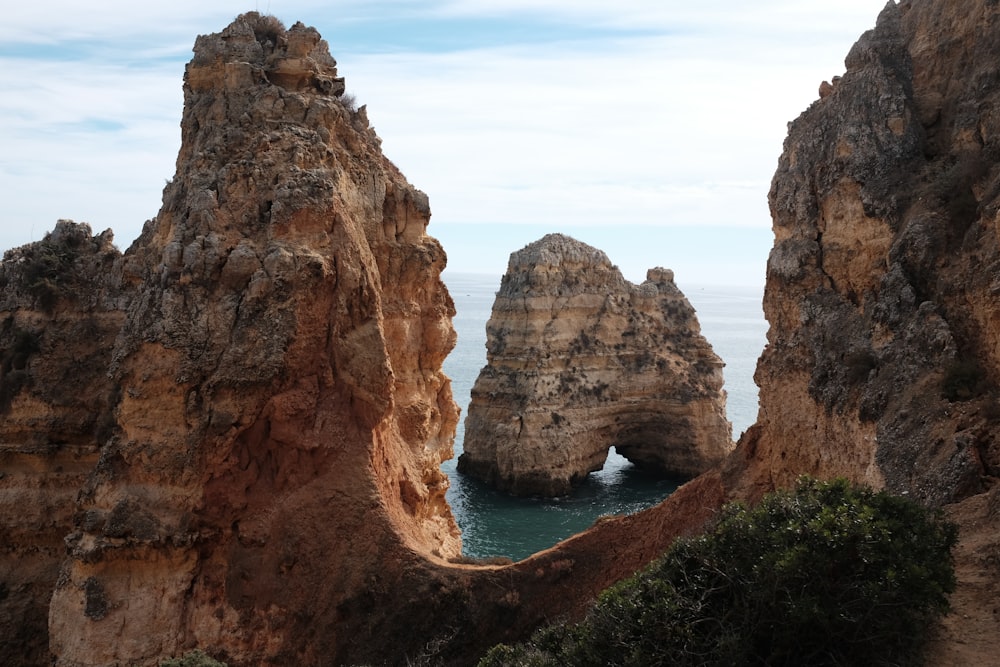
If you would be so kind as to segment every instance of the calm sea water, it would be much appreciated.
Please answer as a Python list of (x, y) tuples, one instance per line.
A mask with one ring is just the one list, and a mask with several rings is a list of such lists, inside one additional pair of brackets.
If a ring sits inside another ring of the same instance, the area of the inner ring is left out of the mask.
[[(631, 513), (658, 503), (676, 489), (677, 482), (646, 476), (612, 450), (602, 470), (593, 474), (569, 496), (556, 499), (530, 499), (509, 497), (455, 471), (455, 458), (441, 465), (452, 481), (447, 498), (463, 532), (463, 554), (472, 557), (506, 556), (519, 560), (589, 527), (601, 515)], [(704, 334), (725, 364), (728, 414), (736, 437), (757, 419), (757, 391), (752, 374), (764, 345), (767, 326), (761, 310), (762, 288), (730, 287), (680, 287), (695, 308)], [(456, 437), (456, 458), (462, 451), (464, 424), (473, 383), (486, 362), (485, 328), (501, 276), (444, 272), (443, 276), (458, 310), (453, 322), (459, 340), (443, 366), (452, 381), (455, 400), (463, 410)]]

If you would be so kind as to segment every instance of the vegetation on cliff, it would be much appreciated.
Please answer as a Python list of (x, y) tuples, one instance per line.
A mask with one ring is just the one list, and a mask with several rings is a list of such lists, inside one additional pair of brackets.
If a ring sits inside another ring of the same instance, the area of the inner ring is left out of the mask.
[(194, 650), (181, 657), (168, 659), (161, 662), (159, 667), (227, 667), (227, 663), (221, 662), (214, 659), (199, 650)]
[(585, 619), (576, 625), (555, 625), (536, 632), (529, 642), (515, 646), (498, 645), (480, 663), (480, 667), (511, 665), (804, 665), (896, 665), (917, 663), (929, 625), (948, 610), (948, 596), (956, 584), (950, 551), (957, 539), (957, 528), (940, 515), (906, 498), (851, 485), (845, 480), (823, 482), (802, 478), (794, 490), (773, 492), (752, 508), (736, 502), (725, 507), (713, 527), (703, 536), (679, 540), (663, 557), (644, 570), (605, 591)]

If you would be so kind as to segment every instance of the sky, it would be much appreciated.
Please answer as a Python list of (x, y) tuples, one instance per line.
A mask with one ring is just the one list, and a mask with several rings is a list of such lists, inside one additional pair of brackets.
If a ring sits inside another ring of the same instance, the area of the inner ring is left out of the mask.
[(37, 241), (62, 218), (89, 223), (95, 233), (110, 228), (124, 251), (159, 209), (164, 184), (172, 177), (180, 139), (182, 78), (196, 35), (221, 31), (240, 12), (255, 10), (316, 27), (326, 40), (351, 93), (365, 106), (385, 152), (413, 185), (429, 194), (433, 213), (429, 232), (441, 241), (450, 258), (448, 271), (503, 274), (510, 253), (550, 232), (566, 233), (605, 251), (628, 279), (640, 283), (651, 266), (672, 268), (680, 285), (764, 285), (766, 257), (772, 242), (767, 194), (789, 123), (817, 99), (820, 83), (844, 72), (844, 57), (861, 34), (872, 27), (886, 0), (616, 0), (212, 0), (173, 0), (169, 4), (106, 0), (99, 3), (39, 0), (6, 7), (0, 31), (0, 249)]

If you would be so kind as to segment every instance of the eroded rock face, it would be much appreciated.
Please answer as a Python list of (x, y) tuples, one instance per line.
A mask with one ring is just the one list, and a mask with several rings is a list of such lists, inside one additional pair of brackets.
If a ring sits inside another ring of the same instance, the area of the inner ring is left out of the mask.
[(770, 194), (776, 241), (769, 260), (764, 309), (770, 324), (769, 343), (757, 372), (761, 406), (756, 452), (782, 482), (798, 472), (847, 476), (940, 505), (975, 493), (1000, 469), (995, 380), (1000, 370), (1000, 258), (998, 243), (1000, 199), (1000, 116), (996, 112), (1000, 96), (995, 56), (1000, 50), (998, 6), (990, 2), (890, 2), (873, 30), (861, 37), (846, 59), (847, 70), (828, 94), (792, 123)]
[[(81, 491), (66, 561), (53, 596), (49, 616), (51, 647), (59, 665), (142, 664), (201, 645), (242, 665), (267, 660), (312, 663), (339, 641), (330, 609), (360, 590), (383, 558), (404, 562), (407, 552), (443, 559), (460, 553), (460, 535), (444, 499), (447, 482), (438, 465), (450, 456), (458, 413), (440, 365), (454, 342), (452, 301), (439, 277), (446, 254), (425, 231), (430, 214), (427, 196), (412, 187), (383, 155), (364, 115), (342, 104), (343, 82), (325, 43), (314, 29), (297, 24), (287, 31), (274, 19), (248, 13), (218, 34), (199, 37), (185, 77), (185, 106), (176, 176), (165, 188), (163, 207), (118, 265), (117, 279), (131, 296), (112, 316), (118, 338), (102, 348), (95, 375), (120, 387), (97, 461)], [(325, 634), (322, 650), (312, 636), (319, 626)]]
[[(40, 244), (12, 251), (1, 266), (0, 385), (3, 395), (0, 455), (0, 663), (16, 665), (50, 664), (48, 644), (57, 665), (150, 665), (197, 648), (232, 665), (469, 663), (496, 642), (521, 637), (546, 619), (584, 612), (593, 594), (652, 559), (678, 533), (704, 520), (717, 489), (689, 496), (679, 524), (658, 515), (607, 520), (591, 534), (509, 567), (448, 562), (460, 551), (459, 535), (443, 498), (447, 484), (438, 463), (450, 454), (457, 413), (440, 363), (453, 344), (452, 303), (439, 277), (446, 257), (426, 231), (429, 204), (384, 157), (364, 114), (342, 105), (334, 62), (316, 32), (297, 24), (287, 32), (272, 19), (248, 13), (219, 34), (201, 37), (187, 73), (182, 149), (160, 213), (123, 257), (111, 244), (111, 236), (65, 222)], [(611, 549), (623, 538), (629, 549)]]
[(688, 479), (718, 463), (732, 448), (731, 427), (725, 416), (722, 363), (703, 337), (693, 308), (674, 283), (671, 270), (651, 269), (639, 287), (625, 280), (603, 252), (564, 235), (552, 234), (512, 254), (487, 326), (488, 362), (476, 380), (465, 426), (464, 452), (459, 459), (459, 470), (517, 495), (563, 495), (590, 472), (601, 469), (610, 447), (641, 467)]
[(234, 666), (302, 664), (407, 664), (427, 659), (465, 666), (498, 641), (516, 639), (549, 618), (583, 613), (593, 594), (655, 557), (676, 534), (702, 522), (716, 502), (717, 488), (709, 483), (678, 512), (613, 519), (561, 547), (509, 566), (450, 563), (461, 543), (444, 499), (446, 484), (438, 463), (450, 454), (457, 413), (440, 362), (453, 344), (452, 303), (439, 277), (446, 257), (426, 231), (429, 204), (384, 157), (362, 109), (354, 112), (340, 103), (334, 62), (316, 32), (298, 25), (286, 31), (272, 20), (249, 13), (218, 35), (203, 36), (187, 73), (182, 149), (160, 213), (123, 257), (107, 233), (94, 236), (87, 227), (63, 223), (42, 244), (12, 251), (1, 266), (0, 381), (3, 398), (0, 455), (0, 663), (50, 665), (48, 644), (57, 665), (150, 665), (197, 648)]
[[(753, 497), (805, 472), (871, 481), (941, 505), (961, 524), (958, 591), (929, 665), (986, 664), (996, 656), (1000, 505), (997, 492), (998, 257), (997, 64), (999, 7), (990, 0), (923, 0), (890, 5), (851, 52), (846, 73), (792, 127), (770, 195), (777, 241), (768, 266), (769, 346), (758, 369), (762, 412), (733, 455), (647, 512), (605, 520), (550, 550), (509, 566), (449, 564), (438, 558), (457, 549), (435, 461), (446, 455), (456, 413), (438, 362), (450, 345), (450, 302), (438, 278), (444, 253), (425, 233), (427, 203), (381, 155), (363, 117), (337, 105), (338, 79), (325, 46), (309, 28), (282, 31), (250, 14), (219, 35), (203, 38), (190, 68), (182, 152), (161, 213), (123, 258), (105, 237), (66, 223), (55, 230), (83, 251), (43, 260), (40, 272), (23, 272), (30, 251), (14, 251), (0, 268), (3, 290), (0, 520), (0, 663), (44, 664), (44, 601), (58, 583), (49, 613), (52, 646), (61, 665), (150, 664), (197, 646), (233, 664), (405, 664), (429, 656), (451, 665), (467, 665), (496, 641), (515, 641), (551, 618), (580, 616), (597, 592), (658, 556), (677, 535), (697, 531), (727, 499)], [(60, 539), (69, 529), (71, 554), (56, 578)]]
[(106, 374), (117, 334), (125, 317), (121, 307), (127, 297), (119, 282), (121, 253), (114, 247), (110, 231), (92, 236), (89, 225), (62, 221), (41, 241), (6, 252), (0, 267), (0, 510), (0, 636), (0, 663), (7, 665), (48, 664), (48, 605), (65, 551), (64, 538), (74, 527), (77, 493), (99, 457), (100, 444), (109, 436), (114, 424), (112, 409), (119, 391)]
[(914, 0), (887, 4), (874, 29), (863, 35), (847, 56), (845, 75), (824, 88), (825, 95), (792, 123), (769, 195), (776, 242), (769, 258), (764, 310), (770, 324), (768, 344), (757, 370), (761, 406), (758, 423), (742, 440), (728, 468), (738, 472), (730, 491), (748, 496), (790, 482), (795, 475), (844, 476), (911, 496), (931, 506), (943, 506), (961, 524), (956, 612), (946, 619), (946, 632), (933, 648), (930, 664), (981, 664), (995, 659), (1000, 620), (994, 609), (1000, 581), (995, 565), (1000, 548), (996, 491), (1000, 465), (1000, 131), (1000, 6), (990, 0)]

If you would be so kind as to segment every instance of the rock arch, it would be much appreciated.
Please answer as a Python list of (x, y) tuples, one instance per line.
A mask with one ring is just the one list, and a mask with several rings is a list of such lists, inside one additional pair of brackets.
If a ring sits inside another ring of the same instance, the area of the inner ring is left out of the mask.
[(672, 271), (660, 268), (648, 270), (646, 282), (637, 286), (626, 280), (603, 252), (562, 234), (550, 234), (512, 254), (487, 326), (488, 362), (476, 380), (466, 421), (464, 452), (458, 460), (459, 470), (516, 495), (562, 496), (591, 472), (602, 468), (611, 447), (641, 467), (684, 478), (695, 476), (723, 458), (732, 449), (731, 426), (725, 416), (722, 362), (702, 335), (694, 309), (674, 283)]

